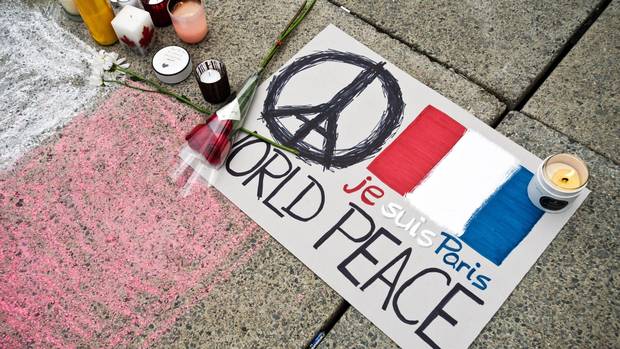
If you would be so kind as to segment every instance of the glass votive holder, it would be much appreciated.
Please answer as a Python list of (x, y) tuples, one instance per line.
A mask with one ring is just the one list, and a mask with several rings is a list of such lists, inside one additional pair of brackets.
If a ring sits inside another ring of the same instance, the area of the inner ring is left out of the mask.
[(173, 26), (178, 37), (184, 42), (190, 44), (195, 44), (200, 42), (206, 37), (208, 30), (204, 5), (203, 0), (170, 0), (167, 7)]
[(206, 101), (212, 104), (218, 104), (224, 102), (230, 95), (230, 87), (225, 65), (221, 62), (217, 60), (207, 60), (197, 65), (195, 72), (195, 76), (203, 96)]
[(168, 0), (141, 0), (143, 7), (151, 16), (153, 22), (156, 27), (165, 27), (171, 24), (171, 19), (169, 13), (167, 9), (168, 4)]

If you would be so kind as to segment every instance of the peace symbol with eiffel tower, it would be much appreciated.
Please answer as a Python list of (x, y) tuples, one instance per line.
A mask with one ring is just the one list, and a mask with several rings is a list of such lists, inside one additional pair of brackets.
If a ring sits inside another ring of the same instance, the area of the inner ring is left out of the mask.
[[(303, 160), (320, 164), (326, 169), (347, 167), (367, 159), (378, 152), (386, 141), (401, 124), (404, 107), (401, 90), (397, 80), (385, 67), (385, 62), (375, 62), (366, 57), (351, 53), (332, 50), (327, 50), (300, 57), (288, 66), (270, 81), (262, 113), (262, 117), (273, 138), (280, 143), (298, 149)], [(315, 105), (297, 105), (277, 106), (278, 99), (293, 76), (305, 70), (327, 62), (345, 63), (361, 68), (361, 72), (347, 85), (342, 88), (328, 101)], [(337, 149), (337, 136), (347, 130), (338, 130), (338, 123), (342, 113), (376, 78), (380, 82), (387, 105), (378, 122), (368, 136), (352, 147)], [(305, 140), (312, 131), (316, 131), (323, 139), (322, 149), (313, 145)], [(291, 131), (284, 126), (282, 119), (293, 117), (302, 123), (298, 129)]]

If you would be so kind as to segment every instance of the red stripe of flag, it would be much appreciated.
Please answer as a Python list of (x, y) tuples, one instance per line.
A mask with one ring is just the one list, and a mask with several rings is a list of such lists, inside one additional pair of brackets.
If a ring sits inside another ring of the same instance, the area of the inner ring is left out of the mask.
[(370, 163), (368, 170), (395, 191), (402, 195), (411, 192), (460, 139), (466, 130), (466, 128), (441, 111), (429, 105), (412, 122), (395, 140)]

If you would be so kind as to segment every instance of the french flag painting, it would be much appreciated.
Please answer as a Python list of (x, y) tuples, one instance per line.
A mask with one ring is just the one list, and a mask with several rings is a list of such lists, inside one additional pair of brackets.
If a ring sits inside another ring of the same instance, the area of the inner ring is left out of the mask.
[(473, 130), (469, 130), (449, 116), (432, 106), (427, 106), (413, 122), (368, 165), (368, 170), (389, 187), (403, 196), (418, 210), (440, 225), (446, 232), (457, 236), (488, 260), (499, 266), (510, 253), (527, 235), (544, 213), (531, 203), (527, 194), (527, 186), (533, 174), (522, 166), (514, 156)]

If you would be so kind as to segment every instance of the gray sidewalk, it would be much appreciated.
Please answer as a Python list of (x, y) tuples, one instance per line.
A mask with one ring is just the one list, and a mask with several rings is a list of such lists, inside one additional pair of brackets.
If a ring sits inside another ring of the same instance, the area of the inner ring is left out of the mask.
[(597, 1), (579, 0), (541, 1), (535, 0), (520, 1), (512, 0), (488, 1), (452, 1), (448, 0), (434, 1), (410, 1), (406, 0), (386, 1), (334, 0), (333, 2), (344, 6), (366, 21), (406, 43), (416, 50), (462, 74), (494, 94), (511, 106), (515, 105), (575, 32), (598, 5)]
[[(323, 28), (331, 22), (426, 85), (434, 89), (540, 157), (566, 151), (581, 155), (591, 167), (590, 196), (474, 343), (473, 348), (620, 348), (619, 327), (620, 249), (618, 245), (619, 129), (619, 7), (615, 1), (598, 17), (599, 9), (606, 5), (605, 1), (563, 0), (554, 2), (538, 1), (395, 1), (373, 2), (342, 0), (320, 1), (269, 67), (271, 74)], [(160, 348), (296, 348), (304, 346), (336, 309), (342, 298), (262, 230), (255, 232), (246, 249), (265, 241), (259, 251), (174, 324), (158, 343)], [(150, 58), (159, 48), (173, 44), (187, 48), (195, 62), (215, 57), (226, 63), (232, 86), (238, 86), (257, 64), (258, 58), (272, 42), (275, 32), (284, 25), (300, 1), (294, 0), (256, 2), (215, 0), (206, 2), (210, 32), (203, 45), (179, 44), (172, 27), (158, 29), (150, 56), (141, 60), (118, 44), (109, 48), (128, 58), (133, 68), (152, 77)], [(397, 345), (354, 309), (350, 307), (320, 346), (327, 348), (391, 348)], [(14, 11), (42, 11), (91, 46), (98, 48), (82, 25), (58, 16), (55, 2), (30, 0), (25, 4), (0, 4), (0, 19), (9, 22)], [(578, 37), (589, 19), (596, 21), (551, 73), (547, 70), (571, 41)], [(202, 100), (192, 76), (175, 88), (195, 100)], [(540, 88), (534, 89), (548, 75)]]
[(618, 95), (620, 88), (619, 74), (620, 68), (618, 61), (620, 54), (620, 4), (613, 2), (584, 35), (578, 44), (569, 53), (523, 108), (524, 113), (561, 132), (619, 164), (620, 162), (620, 143), (617, 139), (620, 135), (620, 99)]

